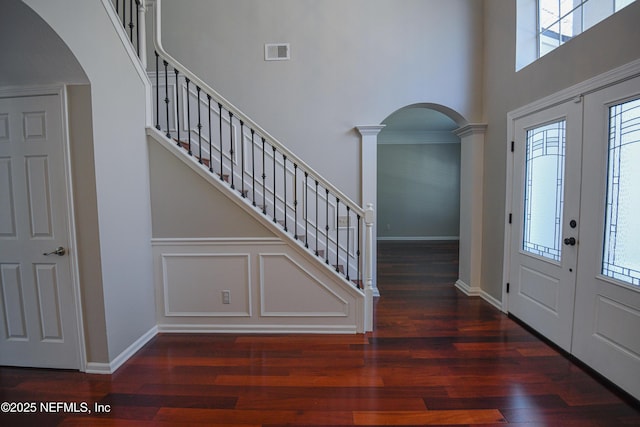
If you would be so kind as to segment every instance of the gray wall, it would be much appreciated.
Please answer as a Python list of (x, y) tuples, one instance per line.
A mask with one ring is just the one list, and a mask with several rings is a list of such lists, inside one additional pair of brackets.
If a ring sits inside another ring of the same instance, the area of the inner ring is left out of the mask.
[(378, 229), (378, 239), (424, 239), (455, 238), (459, 236), (460, 186), (460, 143), (429, 143), (427, 144), (378, 144), (378, 209), (377, 213)]
[(87, 77), (73, 54), (57, 34), (48, 25), (44, 25), (42, 21), (29, 7), (19, 0), (2, 0), (0, 18), (0, 51), (2, 55), (0, 62), (0, 86), (8, 86), (43, 85), (55, 83), (69, 83), (84, 84), (88, 83)]
[(149, 137), (149, 153), (153, 238), (196, 238), (219, 237), (274, 237), (274, 235), (228, 198), (157, 142)]
[[(470, 121), (480, 121), (482, 117), (482, 36), (482, 2), (475, 0), (291, 0), (162, 0), (163, 42), (165, 49), (297, 154), (354, 200), (360, 200), (360, 138), (353, 126), (379, 124), (391, 113), (408, 105), (427, 102), (443, 105), (456, 111)], [(291, 44), (291, 61), (264, 62), (264, 43), (287, 42)]]
[(507, 146), (507, 112), (624, 64), (640, 57), (640, 2), (636, 2), (535, 62), (516, 73), (515, 69), (516, 1), (485, 0), (484, 63), (484, 116), (488, 126), (485, 144), (483, 238), (482, 285), (484, 290), (497, 299), (501, 299), (505, 216), (505, 185)]

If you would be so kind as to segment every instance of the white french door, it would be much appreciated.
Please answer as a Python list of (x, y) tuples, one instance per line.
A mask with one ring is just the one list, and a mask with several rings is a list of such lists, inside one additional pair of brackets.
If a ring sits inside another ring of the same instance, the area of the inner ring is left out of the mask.
[(0, 97), (0, 365), (80, 369), (79, 332), (69, 256), (69, 221), (67, 185), (65, 170), (63, 131), (64, 127), (60, 95)]
[(511, 192), (512, 223), (509, 233), (508, 281), (510, 285), (507, 301), (508, 311), (635, 397), (640, 399), (640, 76), (590, 92), (582, 97), (513, 119), (514, 145)]
[(588, 173), (583, 173), (583, 193), (580, 208), (583, 226), (580, 239), (572, 353), (577, 357), (640, 400), (640, 76), (636, 78), (586, 96), (584, 102), (585, 121), (584, 126), (583, 167)]
[(573, 305), (576, 281), (577, 247), (573, 239), (578, 239), (579, 215), (582, 129), (580, 125), (581, 106), (572, 101), (519, 119), (514, 122), (514, 150), (511, 249), (509, 311), (514, 315), (547, 337), (566, 351), (570, 350), (573, 323)]

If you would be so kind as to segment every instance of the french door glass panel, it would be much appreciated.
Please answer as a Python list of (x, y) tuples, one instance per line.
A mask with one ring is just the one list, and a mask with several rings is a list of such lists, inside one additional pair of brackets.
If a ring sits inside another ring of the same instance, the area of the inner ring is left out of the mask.
[(522, 250), (555, 261), (560, 261), (563, 208), (564, 180), (564, 168), (566, 137), (566, 122), (562, 120), (556, 122), (528, 130), (526, 138), (524, 218), (523, 225), (523, 237)]
[(634, 285), (640, 286), (640, 252), (637, 247), (640, 239), (640, 173), (640, 99), (636, 99), (609, 107), (609, 136), (607, 198), (602, 267), (602, 274), (609, 277)]

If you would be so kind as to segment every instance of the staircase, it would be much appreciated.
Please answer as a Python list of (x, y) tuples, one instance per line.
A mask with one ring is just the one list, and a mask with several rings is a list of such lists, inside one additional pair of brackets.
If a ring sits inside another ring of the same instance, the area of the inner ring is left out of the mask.
[[(160, 0), (156, 0), (154, 6), (154, 60), (147, 68), (153, 90), (154, 128), (147, 130), (148, 135), (175, 153), (186, 163), (200, 174), (206, 173), (219, 190), (295, 249), (304, 251), (308, 259), (338, 280), (353, 288), (363, 301), (364, 330), (372, 330), (372, 242), (373, 208), (363, 209), (207, 84), (192, 73), (164, 50), (161, 43)], [(144, 0), (113, 0), (116, 11), (123, 24), (123, 28), (145, 66), (147, 56), (144, 36), (146, 7)]]

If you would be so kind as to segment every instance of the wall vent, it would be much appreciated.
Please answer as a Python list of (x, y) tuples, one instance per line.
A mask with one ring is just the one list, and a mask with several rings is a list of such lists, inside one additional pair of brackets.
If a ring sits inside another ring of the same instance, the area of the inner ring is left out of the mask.
[(265, 61), (275, 61), (290, 60), (290, 47), (289, 43), (269, 43), (265, 45)]

